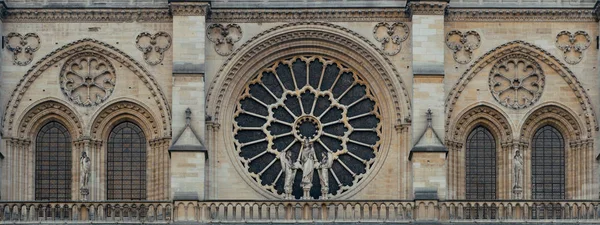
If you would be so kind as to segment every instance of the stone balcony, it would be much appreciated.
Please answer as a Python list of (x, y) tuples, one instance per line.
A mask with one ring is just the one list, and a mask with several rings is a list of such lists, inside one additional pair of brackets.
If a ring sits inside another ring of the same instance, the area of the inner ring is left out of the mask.
[(42, 202), (38, 201), (0, 202), (1, 211), (0, 221), (5, 224), (62, 223), (87, 223), (151, 223), (155, 224), (178, 223), (300, 223), (310, 222), (345, 223), (367, 222), (388, 223), (428, 221), (435, 221), (443, 223), (484, 223), (489, 222), (526, 223), (597, 223), (600, 219), (600, 201), (573, 200), (569, 201), (547, 201), (531, 200), (509, 201), (504, 200), (482, 201), (452, 200), (441, 201), (429, 200), (357, 201), (235, 201), (155, 201), (121, 202), (110, 201), (94, 202)]

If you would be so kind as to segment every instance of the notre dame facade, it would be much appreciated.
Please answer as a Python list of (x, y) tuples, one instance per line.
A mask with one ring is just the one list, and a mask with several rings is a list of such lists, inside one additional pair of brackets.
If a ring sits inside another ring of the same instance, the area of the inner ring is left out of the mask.
[(446, 224), (481, 223), (579, 223), (600, 224), (600, 57), (599, 52), (600, 4), (594, 0), (297, 0), (0, 0), (0, 31), (2, 38), (0, 69), (0, 224), (89, 224), (146, 223), (161, 224), (398, 223)]

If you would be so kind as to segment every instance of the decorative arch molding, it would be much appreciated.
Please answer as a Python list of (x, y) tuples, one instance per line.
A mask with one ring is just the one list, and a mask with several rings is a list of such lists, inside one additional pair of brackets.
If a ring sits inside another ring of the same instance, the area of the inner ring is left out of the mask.
[(476, 105), (468, 107), (460, 113), (457, 117), (456, 123), (450, 124), (450, 128), (446, 134), (447, 140), (460, 143), (465, 143), (466, 140), (471, 131), (477, 126), (482, 125), (488, 129), (500, 143), (507, 143), (512, 141), (513, 135), (510, 122), (505, 114), (494, 106), (486, 103), (477, 103)]
[[(351, 52), (355, 53), (360, 57), (359, 61), (363, 62), (376, 71), (368, 71), (382, 81), (391, 96), (399, 124), (405, 118), (408, 122), (411, 118), (411, 103), (408, 92), (402, 79), (400, 73), (380, 49), (366, 38), (357, 33), (338, 25), (322, 22), (297, 22), (281, 25), (264, 31), (253, 37), (238, 48), (226, 59), (210, 85), (206, 105), (216, 107), (207, 107), (207, 112), (213, 115), (213, 120), (218, 123), (220, 117), (222, 102), (231, 98), (232, 88), (240, 80), (247, 80), (254, 74), (255, 70), (250, 70), (256, 62), (267, 64), (264, 60), (268, 55), (286, 55), (280, 50), (283, 43), (287, 49), (302, 46), (311, 47), (313, 52), (317, 53), (324, 48), (338, 53)], [(325, 46), (317, 44), (318, 41), (326, 45)], [(398, 85), (402, 90), (397, 90)], [(390, 75), (394, 74), (395, 78)]]
[(571, 110), (566, 107), (554, 102), (539, 106), (530, 111), (525, 117), (525, 119), (520, 128), (520, 141), (523, 143), (529, 143), (537, 130), (545, 125), (551, 125), (557, 129), (570, 141), (574, 141), (585, 140), (592, 137), (587, 135), (585, 130), (581, 129), (584, 127)]
[(117, 99), (100, 110), (93, 118), (90, 129), (90, 137), (94, 140), (106, 140), (112, 128), (122, 121), (131, 121), (140, 127), (147, 137), (148, 142), (162, 137), (160, 132), (162, 129), (161, 125), (149, 109), (149, 108), (136, 101), (128, 99)]
[(83, 124), (77, 112), (60, 100), (51, 98), (52, 99), (43, 99), (38, 102), (33, 104), (30, 108), (26, 109), (25, 113), (19, 120), (20, 122), (18, 128), (18, 138), (33, 140), (41, 126), (45, 125), (46, 122), (52, 120), (56, 120), (63, 124), (71, 134), (75, 141), (83, 136)]
[(546, 64), (551, 68), (557, 72), (570, 87), (576, 97), (583, 112), (581, 119), (585, 125), (581, 128), (585, 130), (584, 134), (590, 137), (594, 131), (598, 131), (598, 126), (595, 115), (594, 109), (589, 96), (573, 72), (563, 63), (557, 58), (547, 51), (539, 47), (524, 41), (518, 40), (503, 44), (489, 51), (474, 62), (461, 76), (459, 80), (450, 91), (446, 103), (446, 129), (450, 128), (451, 118), (457, 102), (463, 92), (470, 81), (484, 68), (490, 64), (503, 57), (510, 54), (524, 54)]
[(133, 72), (145, 85), (149, 90), (160, 112), (161, 128), (164, 136), (170, 136), (170, 126), (171, 114), (168, 102), (166, 96), (160, 87), (157, 81), (152, 74), (130, 56), (115, 47), (103, 42), (89, 38), (85, 38), (67, 44), (47, 54), (34, 64), (25, 74), (16, 86), (11, 95), (4, 114), (2, 122), (2, 128), (6, 133), (10, 133), (18, 129), (14, 125), (21, 100), (32, 84), (45, 70), (62, 60), (77, 53), (84, 52), (94, 52), (115, 60)]

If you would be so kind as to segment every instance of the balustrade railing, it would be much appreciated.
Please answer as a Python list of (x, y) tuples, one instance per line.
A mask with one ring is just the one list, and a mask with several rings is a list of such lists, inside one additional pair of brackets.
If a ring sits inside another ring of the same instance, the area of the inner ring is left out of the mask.
[(97, 202), (57, 202), (23, 201), (21, 202), (0, 202), (0, 221), (5, 222), (21, 222), (54, 221), (77, 221), (128, 222), (168, 222), (172, 221), (172, 202), (167, 201), (161, 202), (142, 201), (128, 202), (113, 202), (109, 201)]

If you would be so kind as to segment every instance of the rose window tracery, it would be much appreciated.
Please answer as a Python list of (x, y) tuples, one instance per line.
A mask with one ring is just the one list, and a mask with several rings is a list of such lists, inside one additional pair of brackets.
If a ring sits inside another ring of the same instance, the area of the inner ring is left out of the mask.
[(83, 52), (75, 55), (68, 59), (63, 66), (60, 75), (61, 88), (64, 94), (73, 102), (82, 106), (90, 106), (97, 105), (105, 101), (113, 92), (116, 82), (115, 69), (108, 59), (98, 54), (89, 52)]
[(509, 108), (518, 109), (526, 108), (536, 102), (540, 97), (543, 91), (545, 78), (542, 70), (539, 64), (529, 57), (518, 54), (512, 54), (501, 59), (495, 64), (490, 73), (489, 82), (491, 92), (495, 99), (501, 104)]
[(233, 130), (237, 156), (252, 179), (269, 191), (283, 198), (296, 199), (325, 199), (344, 193), (359, 182), (371, 168), (379, 150), (381, 131), (381, 117), (378, 104), (370, 87), (355, 71), (335, 60), (319, 56), (297, 56), (278, 61), (262, 70), (248, 83), (240, 97), (234, 115)]

